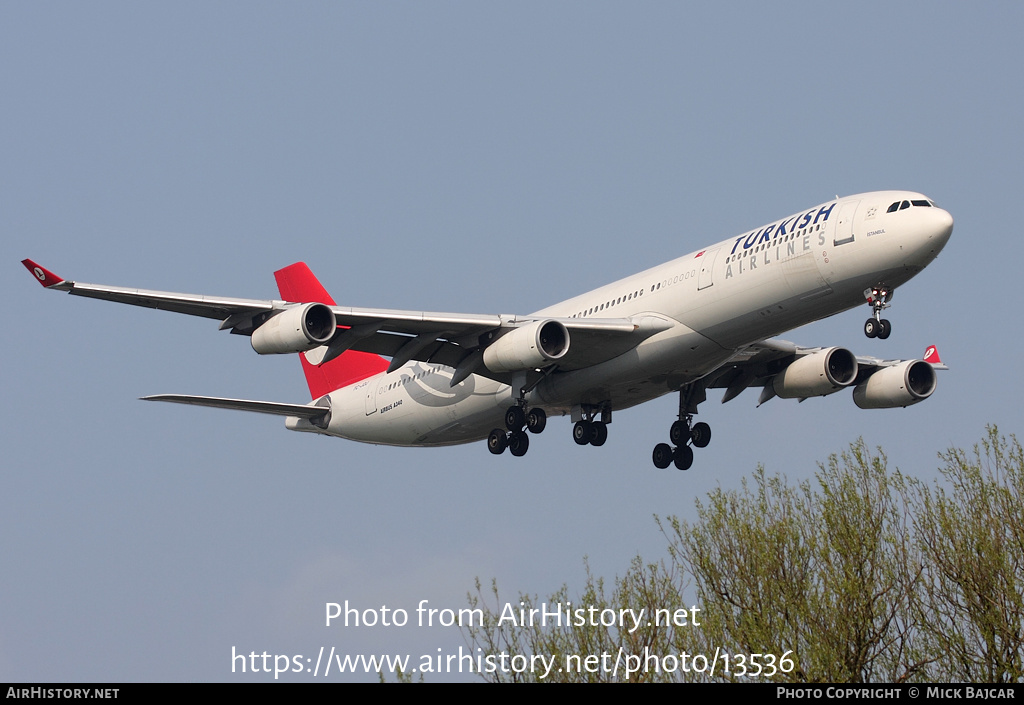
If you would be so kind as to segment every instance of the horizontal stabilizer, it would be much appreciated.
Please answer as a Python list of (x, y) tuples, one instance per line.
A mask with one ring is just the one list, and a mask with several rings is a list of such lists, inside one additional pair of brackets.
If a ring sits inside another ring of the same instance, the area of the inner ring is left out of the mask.
[(321, 417), (330, 412), (330, 407), (274, 402), (246, 400), (226, 398), (172, 394), (144, 396), (141, 400), (167, 402), (255, 412), (261, 413), (310, 419)]

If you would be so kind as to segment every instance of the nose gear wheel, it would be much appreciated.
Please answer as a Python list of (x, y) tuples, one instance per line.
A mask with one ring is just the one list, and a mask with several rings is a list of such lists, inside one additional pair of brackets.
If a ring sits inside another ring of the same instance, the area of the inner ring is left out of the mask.
[(865, 335), (869, 338), (887, 339), (891, 333), (892, 327), (889, 320), (881, 318), (881, 311), (891, 306), (890, 301), (894, 292), (883, 284), (865, 290), (864, 295), (872, 309), (873, 315), (864, 324)]

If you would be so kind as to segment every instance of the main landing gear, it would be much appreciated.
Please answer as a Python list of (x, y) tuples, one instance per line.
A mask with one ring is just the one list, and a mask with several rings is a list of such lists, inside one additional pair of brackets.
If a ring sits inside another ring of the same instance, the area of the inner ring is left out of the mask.
[(672, 444), (661, 443), (655, 446), (652, 457), (654, 465), (660, 469), (668, 468), (672, 463), (678, 470), (687, 470), (693, 465), (694, 455), (691, 446), (704, 449), (711, 441), (711, 427), (704, 422), (692, 423), (693, 415), (697, 413), (697, 405), (707, 398), (703, 385), (697, 384), (685, 385), (680, 391), (679, 419), (672, 424), (668, 435)]
[[(487, 440), (488, 450), (493, 454), (500, 455), (507, 449), (515, 456), (520, 457), (526, 454), (529, 446), (529, 436), (527, 432), (539, 434), (546, 428), (546, 412), (538, 406), (527, 410), (525, 400), (520, 400), (505, 412), (505, 429), (492, 429)], [(584, 418), (574, 424), (572, 431), (575, 444), (583, 445), (603, 446), (608, 438), (608, 425), (611, 421), (611, 409), (606, 406), (594, 406), (584, 405), (583, 410)]]
[(546, 426), (546, 412), (539, 406), (526, 411), (525, 400), (513, 406), (509, 407), (505, 414), (505, 425), (507, 430), (494, 428), (490, 433), (487, 440), (488, 450), (493, 454), (500, 455), (507, 447), (512, 455), (518, 457), (525, 455), (529, 447), (529, 437), (524, 428), (535, 434), (541, 433)]
[(604, 445), (608, 437), (607, 425), (611, 422), (611, 410), (609, 406), (597, 406), (583, 405), (583, 418), (574, 424), (572, 432), (574, 442), (578, 445), (591, 445), (596, 447)]
[(866, 290), (864, 294), (868, 303), (873, 308), (873, 316), (866, 321), (864, 325), (865, 336), (871, 338), (887, 339), (891, 332), (891, 325), (889, 321), (881, 318), (881, 311), (890, 306), (890, 301), (894, 292), (883, 284)]

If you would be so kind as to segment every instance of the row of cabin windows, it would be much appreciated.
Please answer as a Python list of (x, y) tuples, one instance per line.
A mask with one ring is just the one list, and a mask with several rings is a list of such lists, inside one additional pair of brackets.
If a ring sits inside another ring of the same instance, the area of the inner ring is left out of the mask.
[[(587, 317), (593, 315), (613, 306), (633, 299), (642, 296), (645, 290), (641, 289), (605, 303), (577, 313), (571, 316), (572, 318)], [(662, 287), (662, 283), (658, 282), (650, 287), (650, 291), (654, 292)]]
[(386, 391), (390, 391), (400, 386), (404, 386), (410, 382), (416, 380), (423, 378), (440, 370), (440, 366), (436, 365), (433, 365), (428, 368), (424, 369), (412, 376), (403, 376), (400, 380), (391, 383), (385, 387), (380, 387), (377, 393), (383, 393)]
[[(572, 316), (573, 318), (586, 317), (610, 307), (643, 295), (644, 291), (641, 289), (605, 303), (577, 313)], [(652, 291), (655, 289), (652, 285)]]

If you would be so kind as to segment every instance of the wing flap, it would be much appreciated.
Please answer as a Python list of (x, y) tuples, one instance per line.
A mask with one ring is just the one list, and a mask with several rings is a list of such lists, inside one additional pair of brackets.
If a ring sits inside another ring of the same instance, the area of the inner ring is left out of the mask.
[(428, 331), (457, 329), (465, 333), (478, 328), (481, 332), (502, 326), (502, 317), (497, 315), (461, 314), (455, 313), (411, 311), (331, 306), (339, 323), (346, 326), (352, 327), (369, 323), (380, 323), (380, 330), (417, 335)]

